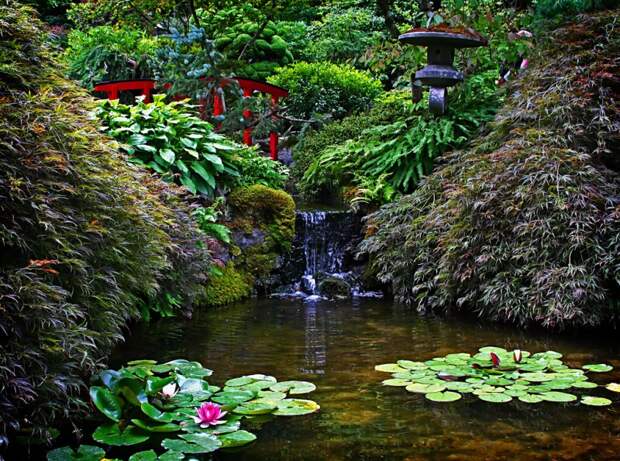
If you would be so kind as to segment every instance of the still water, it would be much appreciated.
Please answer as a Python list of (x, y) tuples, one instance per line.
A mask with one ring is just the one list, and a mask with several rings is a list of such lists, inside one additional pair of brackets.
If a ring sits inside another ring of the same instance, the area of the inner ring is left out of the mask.
[[(381, 386), (381, 380), (391, 376), (374, 371), (374, 365), (401, 359), (424, 360), (454, 352), (475, 352), (479, 347), (490, 345), (536, 351), (555, 350), (563, 353), (566, 364), (573, 367), (588, 363), (607, 362), (620, 369), (620, 343), (615, 338), (561, 336), (540, 332), (526, 332), (510, 327), (459, 319), (444, 319), (421, 315), (387, 301), (360, 299), (355, 301), (308, 303), (278, 300), (254, 300), (232, 306), (195, 313), (193, 320), (166, 319), (137, 328), (129, 340), (114, 354), (112, 366), (119, 366), (127, 360), (146, 358), (161, 360), (184, 358), (199, 361), (215, 371), (210, 381), (219, 386), (228, 378), (255, 373), (271, 374), (282, 380), (295, 379), (312, 381), (318, 389), (307, 397), (321, 404), (321, 412), (312, 415), (288, 418), (280, 417), (252, 430), (259, 437), (255, 443), (233, 452), (218, 452), (213, 459), (242, 461), (399, 460), (620, 460), (620, 396), (603, 389), (588, 390), (588, 394), (604, 396), (615, 400), (611, 407), (597, 408), (574, 404), (545, 403), (530, 405), (516, 401), (505, 404), (484, 403), (471, 394), (456, 402), (440, 404), (427, 401), (422, 394), (411, 394), (400, 388)], [(597, 383), (620, 382), (620, 370), (592, 377)]]

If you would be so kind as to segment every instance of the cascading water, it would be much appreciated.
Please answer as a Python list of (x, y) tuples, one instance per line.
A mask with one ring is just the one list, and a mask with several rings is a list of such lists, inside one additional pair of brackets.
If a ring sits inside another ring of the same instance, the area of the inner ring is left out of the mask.
[(297, 211), (296, 235), (288, 268), (289, 274), (293, 283), (278, 295), (302, 297), (309, 300), (323, 297), (373, 296), (377, 293), (364, 293), (359, 289), (354, 258), (355, 247), (360, 237), (361, 226), (359, 217), (350, 211), (322, 210)]

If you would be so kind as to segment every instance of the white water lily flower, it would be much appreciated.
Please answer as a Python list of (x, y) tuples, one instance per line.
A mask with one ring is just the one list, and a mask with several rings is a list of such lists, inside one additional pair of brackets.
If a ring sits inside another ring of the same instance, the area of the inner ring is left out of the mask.
[(169, 399), (175, 396), (178, 392), (178, 388), (176, 383), (172, 382), (163, 387), (161, 391), (161, 395), (166, 399)]

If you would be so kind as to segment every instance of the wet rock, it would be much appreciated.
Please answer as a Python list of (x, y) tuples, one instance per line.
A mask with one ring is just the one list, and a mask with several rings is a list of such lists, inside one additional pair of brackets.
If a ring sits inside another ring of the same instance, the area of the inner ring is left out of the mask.
[(349, 298), (351, 295), (351, 286), (345, 280), (335, 277), (326, 277), (318, 284), (318, 290), (321, 295), (329, 299), (338, 299)]

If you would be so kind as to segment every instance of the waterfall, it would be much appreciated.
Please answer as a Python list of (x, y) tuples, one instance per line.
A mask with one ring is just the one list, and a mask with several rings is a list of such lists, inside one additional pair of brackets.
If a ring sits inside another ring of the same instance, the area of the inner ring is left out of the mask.
[(371, 295), (360, 291), (354, 258), (355, 248), (360, 239), (361, 229), (360, 218), (350, 211), (336, 210), (306, 210), (297, 212), (296, 225), (296, 236), (287, 270), (292, 281), (291, 285), (284, 288), (278, 295), (303, 297), (309, 300), (325, 297), (341, 297)]

